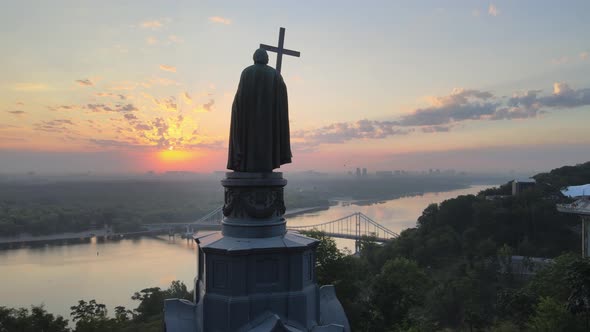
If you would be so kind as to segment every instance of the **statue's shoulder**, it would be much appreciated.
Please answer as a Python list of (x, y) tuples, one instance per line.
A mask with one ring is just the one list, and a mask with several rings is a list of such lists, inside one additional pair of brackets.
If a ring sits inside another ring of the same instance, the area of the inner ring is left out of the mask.
[(275, 75), (280, 76), (280, 74), (274, 68), (267, 65), (254, 64), (245, 68), (242, 72), (242, 76), (254, 72), (263, 73), (267, 75)]
[(256, 69), (255, 66), (256, 65), (252, 65), (250, 66), (249, 66), (244, 69), (243, 70), (241, 74), (243, 76), (248, 73), (254, 71)]

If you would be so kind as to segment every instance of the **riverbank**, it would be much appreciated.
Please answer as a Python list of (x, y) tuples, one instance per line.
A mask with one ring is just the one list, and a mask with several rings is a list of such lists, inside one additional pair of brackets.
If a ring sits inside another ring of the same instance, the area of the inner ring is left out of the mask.
[(80, 232), (76, 232), (64, 233), (45, 235), (35, 236), (28, 234), (21, 234), (16, 236), (10, 237), (0, 237), (0, 245), (14, 243), (20, 243), (43, 242), (61, 240), (82, 239), (86, 238), (99, 237), (103, 237), (108, 235), (108, 231), (102, 230), (92, 230)]
[[(4, 305), (12, 307), (27, 307), (31, 304), (44, 303), (48, 311), (69, 317), (69, 307), (75, 304), (81, 299), (87, 300), (95, 299), (100, 303), (105, 303), (110, 309), (119, 304), (133, 309), (137, 304), (127, 295), (148, 287), (167, 288), (172, 280), (180, 280), (190, 286), (196, 272), (196, 245), (191, 241), (182, 240), (178, 238), (138, 236), (131, 238), (120, 238), (105, 240), (101, 237), (84, 240), (68, 240), (66, 245), (61, 244), (16, 246), (12, 249), (0, 251), (0, 292)], [(466, 189), (432, 193), (401, 198), (370, 205), (327, 205), (287, 210), (287, 223), (293, 226), (312, 224), (333, 220), (355, 212), (361, 212), (390, 229), (398, 233), (409, 227), (415, 227), (416, 220), (428, 204), (440, 202), (444, 199), (477, 192), (483, 189), (480, 185)], [(339, 249), (354, 248), (354, 241), (337, 239)]]
[[(156, 233), (161, 233), (161, 231), (148, 231), (150, 230), (120, 233), (113, 233), (109, 227), (102, 229), (94, 229), (78, 232), (69, 232), (35, 236), (30, 234), (20, 234), (16, 236), (6, 237), (0, 237), (0, 249), (6, 249), (17, 248), (29, 245), (40, 245), (56, 243), (79, 243), (90, 242), (90, 239), (95, 238), (99, 239), (116, 238), (135, 236), (153, 235)], [(307, 213), (311, 213), (329, 209), (330, 205), (326, 205), (298, 208), (289, 210), (285, 213), (284, 217), (293, 217)]]

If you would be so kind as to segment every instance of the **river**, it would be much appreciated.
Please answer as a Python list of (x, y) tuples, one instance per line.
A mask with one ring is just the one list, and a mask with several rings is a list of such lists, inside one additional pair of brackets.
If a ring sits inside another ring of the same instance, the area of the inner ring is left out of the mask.
[[(174, 242), (165, 236), (160, 238), (142, 238), (103, 242), (92, 240), (87, 243), (63, 245), (48, 245), (40, 247), (0, 250), (0, 306), (15, 307), (28, 307), (33, 304), (44, 304), (49, 312), (62, 315), (69, 320), (69, 307), (76, 304), (79, 299), (89, 300), (94, 299), (107, 305), (112, 314), (114, 306), (123, 305), (130, 309), (135, 308), (138, 303), (130, 299), (133, 292), (149, 287), (156, 286), (166, 288), (172, 280), (181, 280), (190, 287), (196, 272), (196, 257), (194, 244), (178, 238)], [(398, 233), (409, 227), (414, 227), (417, 218), (428, 204), (435, 203), (461, 195), (476, 193), (492, 185), (479, 185), (463, 189), (405, 197), (376, 203), (358, 205), (343, 200), (326, 210), (290, 217), (287, 222), (291, 225), (309, 225), (333, 220), (357, 212), (361, 212), (393, 231)], [(337, 240), (339, 247), (354, 248), (353, 241)]]

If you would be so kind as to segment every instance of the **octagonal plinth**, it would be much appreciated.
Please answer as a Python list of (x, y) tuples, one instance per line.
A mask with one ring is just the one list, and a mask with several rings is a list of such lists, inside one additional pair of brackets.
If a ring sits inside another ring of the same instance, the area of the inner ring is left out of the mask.
[(281, 321), (305, 331), (319, 324), (319, 289), (316, 283), (314, 268), (317, 241), (295, 233), (289, 232), (282, 236), (267, 238), (234, 238), (215, 233), (199, 239), (199, 269), (207, 272), (200, 276), (198, 301), (203, 303), (203, 317), (217, 317), (204, 322), (204, 331), (234, 331), (246, 327), (258, 317), (271, 312), (279, 316)]
[(287, 182), (279, 172), (252, 173), (230, 172), (222, 182), (225, 192), (223, 211), (222, 232), (214, 232), (195, 238), (198, 245), (198, 273), (195, 279), (195, 294), (194, 303), (179, 299), (165, 300), (165, 322), (167, 331), (194, 331), (198, 332), (213, 331), (252, 331), (261, 332), (294, 331), (349, 331), (348, 321), (331, 285), (318, 288), (315, 272), (316, 249), (318, 241), (293, 232), (286, 232), (285, 210), (283, 189)]

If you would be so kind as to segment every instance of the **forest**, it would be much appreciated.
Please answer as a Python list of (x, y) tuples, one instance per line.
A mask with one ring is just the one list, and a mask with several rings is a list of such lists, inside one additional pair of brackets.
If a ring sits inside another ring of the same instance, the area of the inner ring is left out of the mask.
[[(83, 231), (108, 225), (116, 232), (139, 231), (142, 224), (184, 222), (196, 220), (223, 204), (223, 190), (218, 177), (180, 178), (92, 179), (71, 179), (65, 178), (4, 182), (0, 183), (0, 238), (25, 233), (36, 235)], [(353, 177), (307, 177), (286, 175), (289, 182), (285, 189), (286, 205), (291, 209), (306, 207), (328, 206), (331, 198), (344, 195), (361, 200), (383, 200), (419, 192), (440, 191), (462, 188), (478, 181), (498, 181), (498, 177), (446, 176), (412, 176), (358, 179)]]
[[(335, 284), (338, 297), (344, 307), (353, 331), (490, 331), (498, 332), (523, 331), (590, 331), (590, 260), (580, 257), (580, 220), (575, 216), (558, 213), (554, 204), (571, 200), (560, 195), (559, 187), (590, 183), (590, 162), (561, 168), (535, 176), (538, 186), (517, 196), (506, 196), (510, 183), (475, 195), (461, 196), (425, 208), (415, 227), (403, 231), (398, 238), (380, 245), (367, 238), (362, 241), (360, 254), (356, 255), (340, 251), (333, 240), (320, 232), (313, 231), (306, 234), (319, 240), (316, 271), (318, 284)], [(109, 316), (104, 305), (82, 300), (72, 308), (72, 320), (75, 324), (74, 331), (99, 331), (107, 329), (113, 331), (158, 331), (161, 327), (163, 299), (169, 297), (191, 298), (190, 293), (182, 283), (174, 282), (169, 289), (149, 288), (132, 295), (140, 303), (134, 311), (119, 307)], [(69, 331), (64, 318), (53, 316), (37, 306), (30, 309), (0, 308), (0, 331), (38, 331), (42, 325), (45, 331)], [(525, 269), (534, 273), (524, 274), (512, 269), (515, 256), (522, 256)]]

